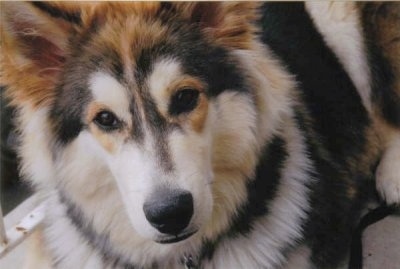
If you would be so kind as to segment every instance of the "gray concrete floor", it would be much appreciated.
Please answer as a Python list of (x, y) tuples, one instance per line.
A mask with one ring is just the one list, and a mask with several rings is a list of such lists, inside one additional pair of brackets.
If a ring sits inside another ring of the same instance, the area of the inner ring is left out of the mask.
[(365, 248), (363, 253), (364, 263), (364, 269), (400, 269), (400, 216), (389, 216), (384, 219), (368, 227), (364, 234), (363, 241)]

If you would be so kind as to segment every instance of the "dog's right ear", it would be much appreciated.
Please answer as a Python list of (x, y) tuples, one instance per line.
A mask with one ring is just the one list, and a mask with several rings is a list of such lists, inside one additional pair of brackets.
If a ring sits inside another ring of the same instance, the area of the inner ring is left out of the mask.
[(2, 67), (1, 74), (1, 84), (7, 86), (7, 92), (13, 104), (20, 105), (27, 102), (35, 106), (47, 103), (52, 99), (54, 93), (54, 86), (64, 65), (65, 59), (68, 52), (68, 41), (71, 36), (79, 27), (81, 23), (80, 12), (78, 7), (70, 4), (57, 4), (45, 2), (1, 2), (1, 26), (2, 54), (0, 63)]

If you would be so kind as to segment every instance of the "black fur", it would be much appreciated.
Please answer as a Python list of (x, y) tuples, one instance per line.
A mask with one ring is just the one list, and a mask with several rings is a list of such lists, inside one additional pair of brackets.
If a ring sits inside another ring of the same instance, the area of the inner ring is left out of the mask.
[[(302, 223), (305, 233), (303, 238), (284, 247), (283, 252), (288, 251), (295, 244), (303, 243), (309, 246), (312, 252), (311, 258), (317, 268), (329, 268), (338, 266), (346, 257), (351, 238), (351, 234), (360, 213), (360, 209), (371, 189), (370, 180), (373, 170), (355, 175), (348, 162), (358, 159), (366, 150), (366, 131), (370, 124), (370, 120), (353, 84), (335, 56), (326, 45), (305, 10), (303, 3), (265, 3), (262, 8), (262, 17), (259, 22), (262, 27), (261, 39), (296, 77), (298, 84), (299, 103), (304, 102), (304, 108), (300, 104), (296, 112), (296, 124), (306, 141), (307, 153), (313, 162), (315, 170), (310, 176), (310, 196), (311, 210), (306, 221)], [(171, 25), (171, 35), (177, 37), (143, 50), (137, 61), (137, 68), (134, 75), (138, 83), (138, 93), (143, 100), (146, 118), (141, 119), (135, 111), (139, 109), (134, 99), (130, 102), (136, 130), (133, 136), (138, 139), (144, 139), (142, 120), (150, 122), (152, 132), (156, 138), (161, 163), (169, 170), (173, 170), (165, 140), (166, 134), (178, 126), (168, 123), (158, 111), (144, 84), (146, 78), (152, 71), (152, 64), (159, 58), (175, 58), (182, 62), (184, 72), (197, 77), (207, 84), (206, 95), (211, 99), (228, 90), (251, 96), (251, 89), (246, 83), (246, 75), (227, 50), (208, 43), (197, 28), (178, 23)], [(220, 235), (216, 240), (204, 242), (199, 259), (211, 259), (216, 248), (222, 240), (250, 234), (257, 219), (268, 214), (268, 204), (274, 199), (280, 183), (281, 169), (289, 153), (286, 147), (286, 142), (278, 136), (265, 148), (257, 168), (255, 178), (248, 183), (247, 192), (249, 199), (239, 209), (228, 230)], [(100, 59), (91, 66), (83, 66), (74, 77), (82, 78), (71, 84), (62, 84), (52, 115), (56, 122), (58, 137), (64, 143), (71, 141), (84, 127), (81, 122), (82, 102), (87, 102), (90, 98), (84, 79), (91, 71), (111, 67)], [(131, 266), (111, 250), (107, 238), (92, 231), (88, 222), (84, 221), (81, 213), (68, 199), (62, 198), (62, 202), (68, 206), (68, 214), (74, 224), (94, 247), (100, 242), (104, 258), (126, 266)], [(121, 64), (111, 64), (112, 72), (119, 81), (124, 84)], [(117, 53), (105, 54), (100, 51), (98, 55), (89, 55), (96, 60), (102, 55), (113, 55)], [(353, 196), (349, 196), (347, 191), (353, 188), (358, 190)], [(71, 82), (71, 77), (65, 77)], [(113, 60), (120, 61), (113, 56)]]
[(183, 66), (183, 72), (189, 75), (195, 76), (204, 81), (207, 85), (206, 93), (211, 98), (217, 96), (222, 92), (227, 90), (246, 93), (250, 90), (245, 83), (245, 76), (239, 64), (234, 58), (229, 55), (229, 51), (226, 48), (218, 47), (206, 41), (200, 30), (184, 21), (168, 21), (171, 38), (150, 48), (144, 49), (138, 59), (138, 67), (136, 79), (141, 82), (153, 68), (152, 63), (159, 58), (167, 58), (178, 59)]
[(66, 145), (79, 135), (80, 132), (86, 127), (83, 121), (83, 113), (86, 106), (92, 98), (89, 88), (89, 76), (94, 72), (102, 70), (117, 79), (121, 79), (121, 73), (122, 67), (121, 61), (115, 52), (106, 48), (96, 54), (93, 52), (82, 57), (82, 47), (79, 47), (71, 53), (72, 57), (65, 63), (64, 72), (60, 76), (60, 82), (56, 88), (55, 101), (50, 112), (50, 116), (56, 136), (56, 140), (57, 144)]
[(174, 167), (170, 157), (168, 145), (167, 141), (167, 135), (171, 129), (174, 125), (168, 124), (166, 120), (158, 111), (157, 106), (147, 92), (142, 94), (144, 103), (145, 114), (146, 118), (146, 122), (150, 123), (150, 128), (152, 132), (155, 139), (157, 152), (159, 156), (158, 156), (161, 163), (165, 170), (166, 171), (172, 171)]
[(41, 10), (47, 13), (51, 16), (55, 18), (60, 18), (72, 23), (74, 23), (80, 25), (82, 22), (81, 17), (79, 12), (67, 12), (64, 10), (60, 10), (55, 7), (48, 4), (49, 3), (38, 1), (34, 1), (36, 2), (32, 2), (32, 5)]
[(268, 214), (268, 202), (274, 198), (280, 182), (281, 174), (281, 170), (287, 157), (288, 153), (286, 146), (286, 142), (280, 137), (275, 137), (265, 149), (257, 166), (255, 178), (250, 180), (247, 185), (247, 194), (249, 199), (246, 202), (238, 211), (237, 215), (234, 219), (227, 235), (230, 237), (235, 237), (241, 234), (247, 234), (252, 230), (254, 221), (259, 218)]
[[(53, 111), (52, 117), (57, 127), (58, 140), (63, 144), (70, 142), (79, 134), (83, 127), (81, 109), (91, 96), (88, 92), (87, 78), (93, 71), (103, 70), (112, 75), (130, 90), (138, 91), (145, 102), (147, 119), (155, 129), (153, 133), (158, 134), (165, 133), (172, 128), (180, 128), (174, 124), (170, 124), (157, 112), (144, 84), (145, 80), (152, 70), (154, 61), (163, 58), (175, 58), (180, 60), (185, 73), (195, 76), (204, 81), (207, 86), (206, 93), (212, 99), (223, 91), (228, 90), (249, 94), (249, 88), (244, 82), (244, 75), (239, 65), (226, 49), (215, 46), (207, 42), (199, 29), (181, 21), (168, 21), (170, 31), (173, 38), (149, 48), (143, 48), (136, 62), (136, 67), (134, 74), (139, 89), (132, 89), (124, 79), (127, 74), (123, 74), (123, 69), (118, 52), (106, 47), (95, 50), (86, 49), (96, 37), (96, 30), (90, 31), (78, 40), (74, 40), (79, 44), (72, 52), (72, 57), (66, 65), (62, 81), (66, 81), (59, 86)], [(141, 141), (144, 136), (142, 119), (135, 113), (138, 108), (132, 99), (131, 109), (134, 116), (134, 130), (133, 137)], [(160, 144), (160, 150), (166, 153), (165, 147)], [(164, 141), (164, 138), (158, 137), (157, 141)], [(47, 7), (46, 3), (39, 6)], [(166, 166), (171, 168), (170, 164)]]
[[(108, 234), (101, 234), (94, 230), (91, 223), (85, 216), (84, 212), (68, 198), (66, 194), (61, 190), (59, 190), (59, 199), (61, 203), (65, 206), (66, 210), (66, 214), (71, 222), (71, 223), (93, 249), (95, 249), (102, 258), (104, 263), (111, 266), (113, 268), (140, 269), (141, 267), (135, 265), (130, 262), (128, 258), (125, 257), (121, 254), (116, 252), (113, 248), (110, 242)], [(54, 262), (59, 263), (63, 260), (55, 261)], [(67, 256), (62, 258), (68, 258)]]
[[(57, 136), (57, 144), (64, 145), (72, 141), (76, 137), (77, 137), (84, 127), (82, 120), (82, 115), (84, 106), (90, 99), (90, 94), (87, 90), (87, 88), (83, 85), (76, 86), (76, 88), (71, 89), (66, 85), (61, 85), (58, 89), (58, 94), (59, 96), (50, 112), (50, 116), (53, 121), (53, 128), (55, 128), (55, 133)], [(75, 85), (70, 86), (75, 87)]]
[(352, 199), (346, 194), (347, 190), (353, 187), (358, 190), (365, 184), (367, 190), (367, 182), (369, 171), (359, 175), (352, 174), (349, 163), (350, 160), (356, 160), (365, 150), (365, 132), (370, 123), (368, 115), (354, 86), (335, 56), (326, 45), (314, 26), (302, 3), (285, 4), (281, 3), (265, 3), (262, 9), (263, 13), (260, 23), (262, 27), (262, 41), (266, 43), (296, 77), (298, 84), (298, 89), (312, 120), (309, 124), (298, 110), (297, 115), (298, 124), (304, 131), (307, 138), (308, 150), (314, 162), (317, 174), (313, 175), (317, 180), (311, 185), (311, 211), (308, 222), (305, 226), (307, 243), (312, 251), (312, 260), (318, 268), (332, 268), (339, 265), (346, 257), (350, 243), (352, 229), (355, 225), (360, 212), (360, 204), (366, 198), (358, 192)]
[(261, 20), (262, 30), (262, 39), (282, 60), (287, 67), (296, 77), (299, 84), (298, 88), (315, 123), (316, 132), (320, 137), (322, 143), (339, 163), (346, 165), (344, 157), (357, 157), (362, 151), (365, 141), (363, 133), (369, 122), (369, 118), (358, 94), (349, 77), (332, 52), (325, 44), (321, 36), (316, 30), (304, 8), (304, 3), (293, 3), (289, 5), (284, 3), (268, 3), (263, 6), (263, 16)]
[(263, 152), (262, 157), (257, 165), (256, 174), (255, 178), (250, 180), (247, 185), (247, 195), (249, 199), (238, 209), (237, 213), (226, 232), (222, 234), (213, 242), (207, 241), (203, 243), (203, 248), (200, 254), (201, 259), (212, 259), (214, 250), (222, 240), (229, 238), (234, 238), (240, 236), (246, 236), (253, 228), (254, 222), (261, 217), (268, 215), (268, 204), (275, 197), (276, 191), (279, 186), (281, 175), (281, 170), (283, 167), (288, 154), (286, 147), (286, 143), (283, 138), (275, 137), (265, 148)]
[[(378, 110), (382, 112), (382, 116), (390, 124), (397, 127), (400, 127), (400, 97), (395, 90), (395, 75), (393, 67), (382, 51), (382, 45), (378, 37), (381, 30), (376, 22), (378, 17), (391, 16), (397, 16), (394, 14), (390, 14), (391, 5), (397, 5), (400, 3), (367, 3), (361, 8), (362, 16), (362, 24), (364, 32), (371, 75), (372, 81), (372, 99), (378, 106)], [(400, 19), (398, 19), (398, 26), (400, 29)]]

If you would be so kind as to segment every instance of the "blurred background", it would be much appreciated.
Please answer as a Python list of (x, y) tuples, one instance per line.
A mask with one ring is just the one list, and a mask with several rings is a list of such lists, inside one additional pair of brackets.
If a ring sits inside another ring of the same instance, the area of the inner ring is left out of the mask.
[(11, 107), (4, 95), (5, 87), (0, 85), (0, 108), (1, 118), (0, 123), (1, 137), (0, 150), (1, 148), (0, 162), (1, 160), (0, 167), (1, 174), (0, 183), (0, 200), (4, 216), (30, 195), (31, 191), (27, 183), (23, 182), (19, 176), (18, 169), (18, 159), (16, 153), (16, 149), (18, 142), (15, 126), (13, 120), (15, 116), (15, 108)]

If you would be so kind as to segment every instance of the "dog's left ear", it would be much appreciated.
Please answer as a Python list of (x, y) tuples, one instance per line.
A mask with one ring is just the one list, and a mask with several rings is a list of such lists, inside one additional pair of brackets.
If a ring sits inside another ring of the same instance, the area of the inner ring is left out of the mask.
[(250, 46), (256, 30), (254, 22), (258, 19), (258, 14), (257, 9), (260, 5), (259, 3), (251, 2), (182, 2), (184, 3), (174, 2), (173, 5), (184, 18), (197, 25), (201, 28), (202, 32), (213, 41), (224, 46), (239, 49), (246, 49)]

